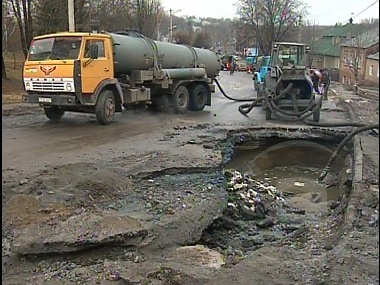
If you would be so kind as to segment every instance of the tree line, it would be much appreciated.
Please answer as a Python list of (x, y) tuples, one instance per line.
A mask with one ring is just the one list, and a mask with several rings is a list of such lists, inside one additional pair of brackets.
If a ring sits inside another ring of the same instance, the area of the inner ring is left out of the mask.
[[(160, 0), (75, 0), (75, 24), (77, 30), (86, 31), (92, 30), (90, 24), (92, 20), (98, 20), (100, 29), (110, 31), (122, 30), (126, 28), (133, 28), (150, 38), (157, 39), (168, 26), (169, 18), (168, 12), (164, 8)], [(304, 3), (298, 0), (286, 0), (282, 1), (266, 0), (237, 0), (236, 5), (237, 19), (232, 20), (230, 29), (225, 34), (231, 33), (240, 46), (255, 40), (262, 51), (267, 53), (273, 40), (280, 40), (297, 25), (299, 20), (306, 15), (306, 7)], [(68, 26), (68, 6), (66, 0), (3, 0), (3, 22), (5, 17), (11, 17), (19, 31), (22, 50), (26, 54), (33, 36), (67, 30)], [(190, 21), (181, 29), (177, 29), (173, 34), (176, 41), (181, 43), (203, 45), (207, 48), (215, 43), (206, 44), (213, 38), (207, 32), (201, 31), (195, 32)], [(222, 39), (212, 39), (221, 42)]]
[[(301, 32), (305, 30), (305, 19), (308, 13), (306, 3), (300, 0), (236, 0), (236, 19), (203, 19), (205, 24), (201, 25), (201, 29), (196, 29), (198, 22), (194, 20), (197, 15), (186, 17), (174, 17), (177, 26), (173, 34), (174, 41), (180, 44), (186, 44), (201, 48), (216, 49), (218, 45), (234, 45), (235, 50), (242, 51), (244, 47), (257, 46), (262, 54), (269, 54), (273, 41), (297, 41)], [(92, 31), (91, 23), (97, 20), (100, 30), (111, 31), (119, 31), (128, 28), (137, 30), (147, 37), (158, 40), (163, 40), (163, 35), (167, 34), (170, 20), (169, 11), (164, 9), (161, 0), (75, 0), (75, 25), (77, 31)], [(3, 8), (3, 51), (7, 49), (6, 42), (7, 37), (17, 29), (20, 39), (20, 45), (23, 53), (26, 57), (33, 36), (68, 30), (68, 6), (67, 0), (2, 0)]]

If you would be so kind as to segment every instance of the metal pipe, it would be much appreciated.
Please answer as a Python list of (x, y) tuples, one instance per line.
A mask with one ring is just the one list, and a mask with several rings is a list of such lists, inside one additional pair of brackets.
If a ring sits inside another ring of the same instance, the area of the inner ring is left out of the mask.
[(168, 78), (171, 79), (177, 79), (190, 77), (197, 78), (201, 78), (206, 76), (206, 70), (203, 68), (181, 68), (177, 69), (162, 69), (163, 74)]

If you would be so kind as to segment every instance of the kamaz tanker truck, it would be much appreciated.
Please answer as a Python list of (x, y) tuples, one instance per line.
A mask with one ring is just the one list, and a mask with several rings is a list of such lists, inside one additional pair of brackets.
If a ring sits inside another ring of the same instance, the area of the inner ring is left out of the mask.
[(58, 121), (67, 111), (95, 113), (99, 123), (103, 125), (111, 123), (114, 119), (115, 112), (121, 112), (123, 107), (129, 109), (138, 106), (148, 106), (159, 109), (170, 109), (178, 113), (189, 111), (200, 111), (211, 104), (211, 93), (215, 92), (214, 80), (220, 70), (220, 60), (217, 54), (209, 50), (151, 40), (138, 33), (126, 32), (111, 33), (89, 33), (69, 32), (52, 34), (35, 37), (24, 65), (23, 76), (24, 87), (27, 93), (23, 98), (23, 102), (36, 103), (43, 107), (46, 115), (50, 120)]

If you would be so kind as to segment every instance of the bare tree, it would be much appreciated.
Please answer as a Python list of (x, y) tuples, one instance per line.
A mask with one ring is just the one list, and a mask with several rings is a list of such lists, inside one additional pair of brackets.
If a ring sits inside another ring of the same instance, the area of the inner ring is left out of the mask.
[(90, 20), (99, 20), (100, 24), (100, 27), (102, 30), (111, 31), (123, 30), (127, 28), (131, 28), (133, 25), (130, 20), (131, 8), (131, 0), (91, 0), (90, 9)]
[(196, 34), (193, 44), (194, 47), (203, 48), (207, 48), (208, 50), (211, 46), (210, 42), (210, 38), (208, 34), (206, 32), (202, 31)]
[(312, 63), (316, 57), (315, 52), (319, 50), (319, 49), (322, 45), (322, 41), (320, 40), (322, 37), (323, 29), (316, 25), (315, 22), (306, 21), (305, 24), (300, 27), (300, 36), (302, 40), (302, 42), (306, 44), (310, 47), (309, 60), (310, 62), (307, 64), (312, 67)]
[[(68, 2), (61, 0), (35, 0), (35, 33), (39, 35), (42, 34), (53, 33), (61, 31), (68, 31)], [(91, 6), (90, 0), (75, 0), (75, 26), (77, 31), (83, 31), (89, 29), (90, 16)]]
[(5, 65), (4, 56), (2, 52), (2, 77), (3, 79), (7, 79), (6, 67)]
[(16, 30), (17, 29), (17, 25), (13, 16), (11, 13), (9, 4), (11, 2), (4, 0), (2, 2), (2, 43), (3, 51), (7, 51), (8, 49), (8, 40), (13, 34)]
[(193, 35), (191, 34), (187, 31), (176, 31), (178, 32), (174, 33), (174, 38), (176, 43), (181, 44), (188, 45), (192, 45), (193, 43)]
[(271, 0), (241, 0), (237, 3), (238, 15), (240, 15), (241, 20), (249, 24), (260, 48), (264, 54), (270, 54), (272, 42), (281, 41), (289, 30), (296, 25), (299, 18), (305, 16), (306, 12), (306, 5), (302, 2), (298, 0), (287, 0), (283, 1)]
[(11, 0), (11, 4), (16, 20), (20, 33), (22, 48), (25, 57), (27, 56), (28, 50), (31, 42), (33, 38), (33, 28), (32, 9), (33, 7), (32, 0)]
[(68, 26), (67, 7), (67, 1), (57, 0), (36, 0), (35, 4), (36, 8), (35, 23), (35, 31), (36, 35), (40, 35), (44, 34), (53, 33), (60, 31), (66, 31)]
[[(353, 37), (347, 41), (342, 45), (343, 56), (342, 59), (343, 69), (347, 70), (353, 75), (355, 83), (355, 87), (361, 81), (364, 74), (360, 71), (364, 71), (366, 67), (365, 62), (366, 57), (371, 53), (371, 46), (372, 48), (372, 52), (376, 52), (379, 50), (378, 43), (378, 28), (360, 34), (359, 36)], [(377, 39), (375, 38), (377, 33)]]
[(244, 50), (245, 47), (249, 47), (256, 43), (255, 38), (253, 32), (250, 27), (252, 27), (246, 23), (246, 22), (238, 20), (234, 20), (232, 24), (233, 33), (234, 33), (236, 41), (236, 50), (240, 51)]
[(153, 38), (157, 38), (157, 25), (161, 22), (164, 12), (160, 1), (156, 0), (135, 0), (131, 1), (131, 5), (130, 9), (129, 18), (136, 28), (138, 28), (141, 33), (148, 37)]
[(130, 29), (136, 29), (141, 33), (150, 38), (157, 38), (159, 31), (159, 29), (164, 13), (160, 0), (86, 0), (91, 2), (90, 17), (92, 19), (98, 19), (100, 22), (100, 27), (105, 30), (112, 31)]

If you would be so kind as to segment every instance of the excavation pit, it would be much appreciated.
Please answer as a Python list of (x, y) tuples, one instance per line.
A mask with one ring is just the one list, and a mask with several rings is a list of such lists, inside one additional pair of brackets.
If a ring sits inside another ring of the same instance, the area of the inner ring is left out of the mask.
[[(320, 195), (323, 201), (337, 200), (343, 193), (341, 188), (335, 182), (326, 190), (326, 184), (317, 181), (323, 169), (336, 148), (338, 143), (317, 139), (308, 140), (306, 139), (300, 139), (290, 140), (283, 138), (274, 137), (258, 140), (253, 142), (236, 145), (232, 156), (225, 166), (226, 169), (233, 169), (248, 175), (252, 178), (264, 183), (268, 183), (280, 189), (284, 193), (288, 195), (299, 195), (310, 192)], [(332, 167), (331, 172), (336, 173), (340, 171), (343, 167), (347, 156), (347, 152), (342, 152)]]
[(318, 182), (319, 177), (332, 154), (347, 133), (343, 131), (328, 130), (270, 129), (261, 129), (230, 133), (229, 149), (225, 153), (225, 161), (223, 168), (227, 182), (228, 200), (228, 206), (222, 217), (217, 219), (212, 225), (203, 232), (201, 243), (225, 254), (228, 264), (235, 264), (247, 254), (263, 246), (290, 242), (305, 243), (314, 235), (313, 231), (316, 224), (324, 224), (327, 232), (332, 233), (327, 228), (335, 226), (334, 222), (330, 221), (337, 206), (341, 204), (350, 187), (348, 182), (351, 178), (352, 168), (350, 145), (342, 152), (332, 166), (328, 178), (322, 183)]

